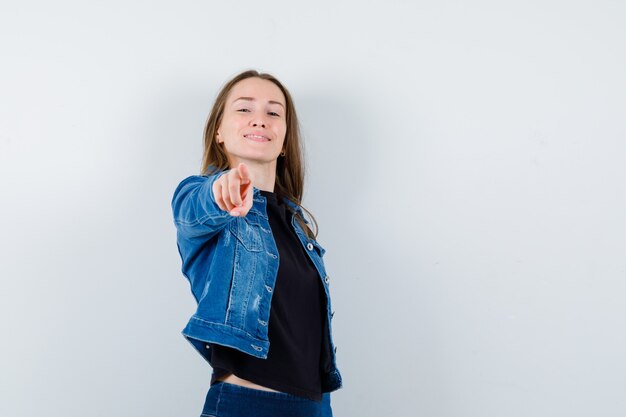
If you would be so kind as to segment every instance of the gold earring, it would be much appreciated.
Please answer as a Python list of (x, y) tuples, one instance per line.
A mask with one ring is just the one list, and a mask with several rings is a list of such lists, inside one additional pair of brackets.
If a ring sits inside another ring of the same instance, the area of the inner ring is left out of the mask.
[(285, 151), (283, 151), (285, 150), (281, 151), (280, 156), (284, 157), (285, 155)]

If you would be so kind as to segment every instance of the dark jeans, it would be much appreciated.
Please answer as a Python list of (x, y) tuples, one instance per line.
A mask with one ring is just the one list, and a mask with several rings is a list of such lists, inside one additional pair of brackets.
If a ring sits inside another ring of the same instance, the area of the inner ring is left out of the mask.
[(208, 392), (201, 417), (333, 417), (330, 402), (330, 393), (324, 393), (321, 402), (310, 400), (285, 393), (260, 390), (223, 382), (218, 382), (211, 386)]

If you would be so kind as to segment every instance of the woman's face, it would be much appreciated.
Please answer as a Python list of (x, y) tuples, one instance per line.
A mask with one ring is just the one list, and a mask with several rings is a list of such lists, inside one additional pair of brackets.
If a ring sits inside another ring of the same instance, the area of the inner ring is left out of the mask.
[(276, 160), (283, 148), (286, 132), (286, 106), (284, 96), (278, 86), (270, 81), (255, 77), (242, 80), (234, 85), (227, 97), (221, 122), (217, 130), (217, 140), (222, 143), (229, 157), (230, 167), (236, 166), (240, 162), (251, 162), (256, 163), (263, 162), (273, 164), (275, 169)]

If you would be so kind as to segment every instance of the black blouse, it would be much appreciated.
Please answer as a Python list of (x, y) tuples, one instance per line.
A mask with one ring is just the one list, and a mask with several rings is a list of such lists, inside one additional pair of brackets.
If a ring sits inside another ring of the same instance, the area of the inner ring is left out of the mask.
[(263, 386), (320, 402), (322, 396), (321, 379), (322, 367), (327, 360), (323, 355), (327, 352), (323, 347), (323, 332), (326, 328), (326, 299), (323, 286), (316, 268), (305, 251), (291, 224), (291, 213), (283, 201), (279, 201), (275, 192), (260, 190), (261, 195), (267, 197), (267, 212), (269, 221), (279, 254), (279, 267), (271, 302), (268, 334), (270, 345), (267, 359), (257, 358), (232, 348), (215, 344), (211, 344), (211, 364), (213, 368), (211, 384), (215, 383), (217, 379), (230, 373)]

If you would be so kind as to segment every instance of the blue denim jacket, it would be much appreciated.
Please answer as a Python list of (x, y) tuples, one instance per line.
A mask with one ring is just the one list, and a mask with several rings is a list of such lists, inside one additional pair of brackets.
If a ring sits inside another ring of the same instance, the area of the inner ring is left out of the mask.
[[(171, 204), (177, 233), (177, 245), (182, 261), (182, 272), (189, 281), (198, 307), (182, 332), (185, 337), (206, 360), (210, 359), (210, 342), (232, 347), (256, 357), (266, 359), (270, 345), (268, 338), (268, 327), (271, 301), (279, 264), (279, 256), (269, 223), (266, 208), (266, 199), (257, 188), (253, 188), (253, 204), (246, 216), (232, 216), (218, 207), (213, 198), (212, 185), (226, 170), (211, 175), (186, 177), (176, 188)], [(337, 368), (331, 328), (332, 311), (328, 286), (330, 279), (325, 270), (323, 259), (325, 249), (313, 239), (309, 239), (293, 215), (291, 223), (304, 248), (317, 269), (326, 294), (327, 334), (324, 339), (329, 345), (332, 360), (322, 372), (322, 392), (330, 392), (342, 387), (342, 378)], [(302, 209), (285, 197), (284, 202), (302, 214)]]

